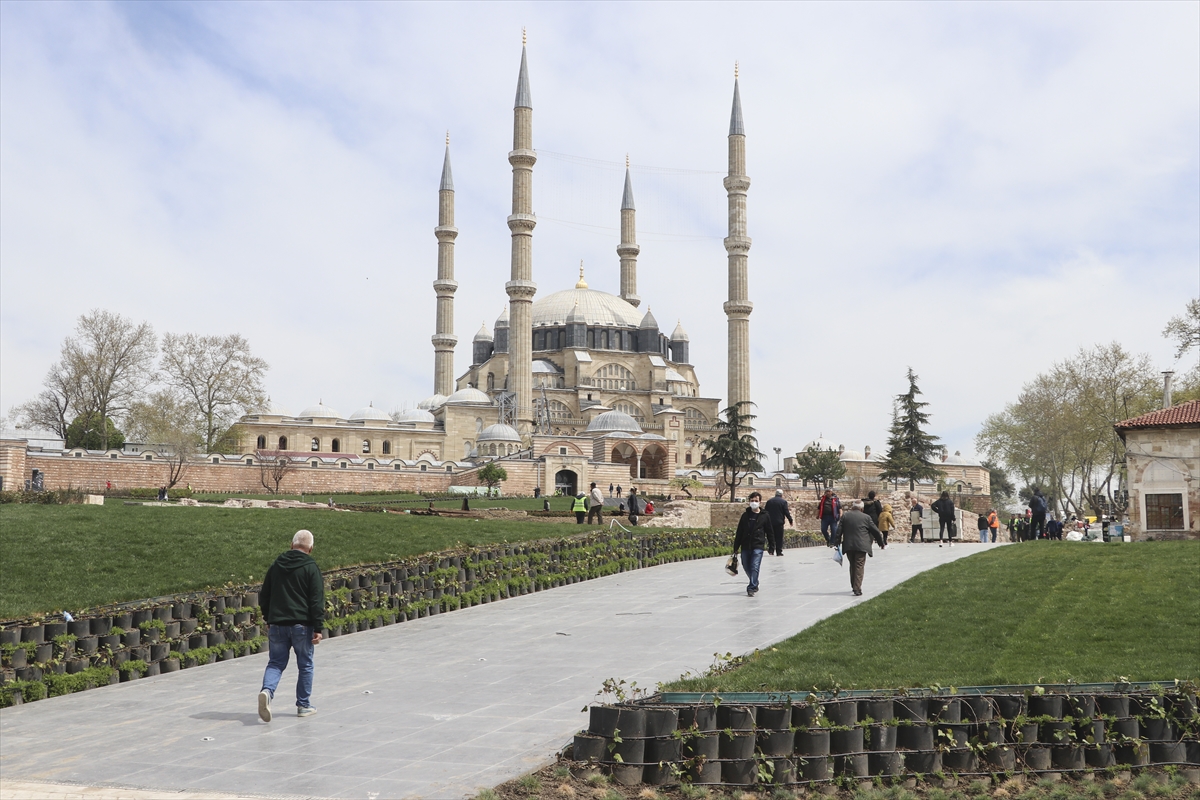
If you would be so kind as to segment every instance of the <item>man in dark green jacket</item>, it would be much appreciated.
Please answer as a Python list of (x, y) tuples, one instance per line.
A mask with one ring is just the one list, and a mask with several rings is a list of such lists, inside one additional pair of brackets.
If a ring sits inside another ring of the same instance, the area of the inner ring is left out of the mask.
[(292, 650), (296, 653), (299, 673), (296, 690), (298, 716), (304, 717), (317, 713), (311, 702), (313, 671), (313, 648), (322, 638), (324, 609), (324, 588), (322, 575), (312, 555), (313, 535), (308, 530), (299, 530), (293, 538), (291, 549), (279, 556), (267, 572), (260, 591), (260, 608), (268, 625), (269, 659), (258, 698), (259, 717), (267, 723), (271, 720), (271, 702)]

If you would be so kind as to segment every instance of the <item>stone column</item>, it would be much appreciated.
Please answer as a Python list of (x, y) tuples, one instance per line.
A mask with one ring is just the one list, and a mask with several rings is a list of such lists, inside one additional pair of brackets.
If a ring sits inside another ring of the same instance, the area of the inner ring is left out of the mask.
[(454, 243), (459, 231), (454, 225), (454, 193), (449, 152), (449, 134), (447, 134), (446, 150), (439, 192), (439, 214), (438, 225), (434, 230), (438, 243), (438, 268), (437, 279), (433, 284), (437, 298), (435, 334), (432, 338), (435, 353), (434, 366), (434, 394), (448, 396), (454, 392), (454, 351), (457, 341), (454, 331), (454, 296), (457, 286), (454, 276)]
[(746, 235), (747, 225), (746, 197), (750, 182), (745, 170), (745, 136), (737, 77), (735, 71), (735, 85), (728, 144), (728, 175), (723, 182), (727, 190), (729, 233), (724, 242), (728, 260), (728, 300), (723, 306), (728, 322), (728, 367), (727, 401), (730, 408), (741, 402), (751, 400), (749, 362), (749, 319), (753, 306), (748, 297), (748, 253), (752, 240)]
[(532, 209), (532, 170), (537, 158), (532, 143), (532, 107), (528, 81), (526, 51), (523, 47), (514, 113), (514, 146), (508, 157), (513, 170), (512, 212), (507, 221), (512, 235), (511, 264), (511, 279), (504, 285), (510, 302), (509, 355), (509, 389), (516, 393), (516, 414), (519, 432), (524, 435), (532, 432), (533, 422), (532, 370), (532, 302), (537, 286), (532, 280), (532, 233), (537, 221)]

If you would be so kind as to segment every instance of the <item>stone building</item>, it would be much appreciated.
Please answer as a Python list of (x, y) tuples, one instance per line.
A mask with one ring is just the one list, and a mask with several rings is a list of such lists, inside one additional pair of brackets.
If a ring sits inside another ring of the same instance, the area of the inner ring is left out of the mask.
[(1200, 501), (1200, 399), (1172, 406), (1168, 396), (1166, 408), (1116, 423), (1115, 429), (1125, 445), (1128, 499), (1126, 534), (1139, 538), (1195, 538), (1200, 536), (1200, 521), (1197, 514)]

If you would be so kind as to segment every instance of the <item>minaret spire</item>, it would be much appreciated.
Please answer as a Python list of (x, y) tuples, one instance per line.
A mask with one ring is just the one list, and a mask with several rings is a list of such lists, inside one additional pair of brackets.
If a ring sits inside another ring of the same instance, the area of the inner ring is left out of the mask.
[(640, 304), (640, 298), (637, 294), (637, 284), (636, 275), (637, 259), (640, 249), (636, 242), (635, 207), (631, 179), (629, 157), (627, 153), (626, 158), (626, 173), (620, 213), (620, 243), (617, 249), (620, 260), (620, 297), (636, 307)]
[(438, 261), (437, 278), (433, 284), (437, 298), (435, 335), (431, 338), (434, 348), (434, 394), (448, 396), (454, 392), (454, 351), (457, 341), (454, 331), (454, 295), (458, 286), (454, 276), (454, 243), (459, 231), (454, 224), (454, 192), (449, 149), (449, 131), (446, 136), (446, 148), (439, 190), (439, 205), (438, 224), (434, 231), (438, 244)]
[(516, 394), (516, 416), (518, 429), (523, 435), (531, 432), (533, 425), (532, 368), (532, 300), (536, 292), (536, 285), (532, 279), (532, 233), (537, 221), (532, 209), (532, 173), (536, 158), (532, 140), (532, 104), (529, 84), (524, 29), (522, 54), (514, 107), (514, 144), (508, 158), (513, 170), (512, 213), (507, 220), (512, 236), (511, 259), (511, 279), (504, 285), (509, 298), (510, 320), (508, 351), (508, 388)]
[(728, 145), (728, 174), (723, 183), (727, 191), (729, 230), (724, 242), (728, 260), (728, 299), (723, 307), (727, 316), (728, 330), (728, 357), (727, 400), (729, 408), (751, 400), (749, 364), (749, 319), (753, 306), (748, 297), (748, 253), (752, 241), (747, 235), (747, 219), (746, 198), (751, 179), (746, 175), (745, 152), (745, 132), (742, 114), (738, 76), (738, 66), (735, 61), (735, 79)]

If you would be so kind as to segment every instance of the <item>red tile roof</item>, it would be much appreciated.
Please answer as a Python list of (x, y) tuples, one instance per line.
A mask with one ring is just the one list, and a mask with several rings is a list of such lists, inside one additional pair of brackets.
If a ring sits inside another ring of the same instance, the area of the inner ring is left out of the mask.
[(1200, 425), (1200, 400), (1194, 400), (1160, 410), (1152, 412), (1117, 423), (1114, 427), (1119, 430), (1181, 426)]

